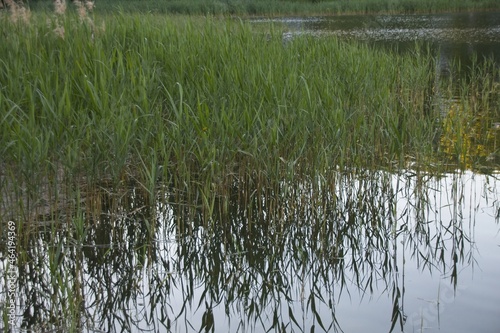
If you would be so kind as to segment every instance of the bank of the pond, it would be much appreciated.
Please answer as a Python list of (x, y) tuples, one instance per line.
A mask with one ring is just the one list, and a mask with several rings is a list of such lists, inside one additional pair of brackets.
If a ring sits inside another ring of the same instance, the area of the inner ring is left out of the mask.
[[(142, 13), (203, 15), (236, 15), (240, 16), (257, 15), (268, 15), (272, 16), (283, 15), (327, 15), (350, 14), (402, 13), (406, 14), (419, 13), (426, 13), (488, 10), (500, 8), (498, 2), (494, 0), (466, 1), (432, 0), (399, 0), (395, 1), (379, 0), (361, 0), (355, 1), (335, 0), (331, 1), (317, 0), (288, 0), (282, 1), (244, 0), (228, 0), (224, 1), (214, 0), (190, 0), (186, 1), (174, 0), (161, 1), (145, 0), (132, 0), (118, 1), (112, 1), (98, 2), (93, 10), (99, 13), (115, 13), (119, 10), (127, 12)], [(28, 5), (34, 10), (52, 10), (53, 1), (41, 0), (33, 2)]]

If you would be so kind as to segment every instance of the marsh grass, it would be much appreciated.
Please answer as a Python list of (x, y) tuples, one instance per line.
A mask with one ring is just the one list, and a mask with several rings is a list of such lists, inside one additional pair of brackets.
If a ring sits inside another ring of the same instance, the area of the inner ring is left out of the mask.
[[(237, 20), (120, 13), (95, 17), (90, 11), (91, 5), (79, 4), (80, 11), (66, 11), (64, 3), (59, 2), (54, 13), (33, 15), (24, 29), (16, 29), (21, 23), (2, 16), (7, 35), (1, 47), (0, 80), (2, 191), (2, 219), (59, 219), (75, 206), (75, 188), (86, 196), (102, 186), (111, 188), (118, 193), (133, 183), (139, 184), (153, 204), (160, 184), (167, 184), (181, 191), (201, 193), (203, 204), (212, 216), (216, 197), (224, 198), (233, 184), (257, 183), (273, 188), (283, 180), (313, 179), (344, 170), (375, 168), (394, 170), (411, 164), (428, 165), (436, 162), (436, 149), (444, 154), (448, 163), (468, 167), (496, 156), (495, 116), (490, 111), (498, 105), (498, 70), (492, 62), (471, 70), (471, 78), (462, 82), (436, 82), (433, 59), (425, 48), (419, 47), (411, 54), (399, 55), (331, 37), (297, 36), (286, 40), (280, 27), (257, 28)], [(454, 102), (436, 107), (436, 98)]]
[[(186, 18), (122, 13), (85, 20), (72, 11), (64, 15), (34, 15), (24, 30), (17, 30), (16, 24), (3, 17), (7, 37), (0, 47), (0, 107), (2, 111), (0, 122), (4, 197), (12, 197), (3, 207), (11, 207), (22, 201), (24, 214), (5, 209), (3, 218), (16, 218), (60, 197), (61, 186), (83, 185), (89, 189), (105, 183), (117, 188), (131, 180), (139, 182), (153, 198), (158, 181), (187, 189), (202, 188), (207, 206), (212, 206), (213, 196), (223, 195), (234, 182), (249, 179), (270, 184), (286, 179), (314, 177), (349, 168), (399, 168), (410, 160), (426, 160), (434, 148), (432, 139), (438, 131), (439, 115), (425, 106), (429, 89), (433, 87), (432, 59), (424, 48), (403, 56), (372, 49), (361, 44), (343, 42), (331, 37), (298, 36), (284, 41), (281, 29), (272, 26), (266, 33), (242, 22), (212, 18)], [(53, 198), (38, 202), (43, 188), (50, 188)], [(56, 24), (65, 32), (63, 37), (53, 28)], [(12, 196), (14, 187), (23, 193)]]
[[(445, 102), (441, 129), (439, 150), (442, 162), (464, 169), (472, 169), (481, 172), (491, 172), (491, 166), (496, 167), (499, 161), (498, 139), (499, 141), (498, 121), (500, 117), (499, 109), (500, 101), (500, 88), (499, 84), (500, 72), (498, 65), (491, 59), (483, 59), (480, 64), (474, 58), (471, 68), (466, 69), (466, 73), (460, 81), (444, 83), (448, 87), (445, 93)], [(461, 64), (456, 64), (452, 67), (459, 68)]]

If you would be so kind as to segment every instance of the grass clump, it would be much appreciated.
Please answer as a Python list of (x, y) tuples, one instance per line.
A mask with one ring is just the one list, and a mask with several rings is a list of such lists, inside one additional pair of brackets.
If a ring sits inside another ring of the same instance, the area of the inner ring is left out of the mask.
[(401, 164), (409, 157), (415, 158), (431, 151), (436, 119), (425, 110), (425, 94), (433, 66), (427, 55), (398, 56), (370, 49), (366, 46), (341, 42), (336, 39), (298, 36), (286, 41), (279, 29), (270, 28), (269, 32), (255, 31), (249, 24), (227, 20), (171, 17), (120, 13), (106, 19), (105, 24), (84, 19), (71, 12), (66, 16), (35, 15), (29, 25), (21, 31), (4, 16), (3, 22), (7, 36), (0, 47), (0, 103), (1, 161), (4, 172), (2, 191), (9, 191), (11, 178), (28, 191), (36, 188), (34, 197), (40, 198), (39, 190), (57, 182), (95, 184), (104, 180), (116, 185), (133, 178), (150, 190), (158, 178), (188, 187), (193, 185), (205, 187), (211, 193), (220, 193), (237, 179), (257, 174), (268, 180), (278, 180), (293, 175), (309, 176), (338, 168)]
[[(483, 59), (480, 65), (477, 59), (473, 59), (471, 68), (467, 69), (468, 74), (456, 82), (447, 82), (448, 87), (456, 87), (451, 91), (447, 90), (445, 101), (440, 107), (445, 111), (441, 128), (439, 149), (440, 159), (460, 168), (477, 170), (483, 172), (489, 172), (500, 163), (498, 143), (500, 138), (499, 125), (500, 115), (499, 111), (500, 99), (500, 71), (498, 65), (491, 59)], [(454, 66), (459, 67), (459, 64)]]

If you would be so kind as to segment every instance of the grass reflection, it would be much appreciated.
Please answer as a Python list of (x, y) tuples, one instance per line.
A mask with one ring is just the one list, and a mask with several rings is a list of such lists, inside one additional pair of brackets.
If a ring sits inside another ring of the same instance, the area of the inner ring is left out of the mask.
[[(336, 307), (350, 298), (364, 301), (381, 295), (393, 304), (391, 313), (387, 313), (387, 332), (404, 328), (408, 317), (404, 305), (406, 271), (408, 265), (446, 277), (453, 288), (457, 288), (461, 269), (475, 264), (474, 228), (473, 211), (468, 211), (469, 202), (482, 199), (475, 189), (468, 189), (465, 182), (473, 182), (469, 175), (452, 174), (440, 179), (421, 171), (407, 171), (396, 174), (380, 171), (358, 171), (354, 173), (332, 174), (330, 179), (310, 179), (295, 186), (286, 182), (260, 188), (236, 182), (225, 197), (216, 198), (209, 210), (198, 188), (180, 193), (168, 187), (158, 196), (155, 210), (148, 203), (150, 195), (135, 188), (117, 194), (103, 189), (99, 196), (101, 213), (97, 216), (80, 209), (72, 224), (53, 226), (39, 226), (31, 233), (19, 264), (19, 319), (24, 329), (37, 330), (62, 329), (75, 332), (94, 330), (119, 331), (135, 331), (145, 329), (181, 331), (218, 331), (229, 326), (232, 331), (342, 331), (342, 323), (351, 319), (338, 317)], [(491, 184), (484, 182), (482, 191), (494, 190)]]

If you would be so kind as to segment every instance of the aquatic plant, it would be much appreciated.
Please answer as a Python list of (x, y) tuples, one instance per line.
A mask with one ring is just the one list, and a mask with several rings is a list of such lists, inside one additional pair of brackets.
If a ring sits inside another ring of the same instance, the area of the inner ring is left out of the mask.
[[(92, 186), (106, 180), (117, 185), (128, 179), (136, 179), (153, 195), (152, 186), (159, 177), (180, 186), (202, 186), (208, 194), (222, 193), (237, 179), (257, 176), (259, 181), (274, 182), (284, 178), (310, 176), (339, 168), (404, 165), (406, 160), (432, 151), (432, 141), (436, 128), (436, 116), (424, 112), (425, 91), (430, 83), (430, 57), (423, 55), (399, 56), (331, 38), (303, 36), (284, 41), (281, 30), (274, 28), (265, 33), (245, 23), (213, 19), (170, 18), (166, 23), (161, 16), (119, 14), (107, 21), (104, 29), (95, 28), (102, 23), (87, 23), (70, 14), (58, 20), (65, 32), (64, 38), (41, 16), (20, 32), (12, 23), (4, 22), (9, 34), (0, 48), (2, 54), (0, 104), (3, 116), (1, 120), (2, 163), (6, 174), (3, 189), (7, 192), (15, 184), (33, 198), (40, 198), (40, 189), (50, 187), (55, 195), (60, 184), (83, 183)], [(27, 211), (41, 204), (34, 199)]]

